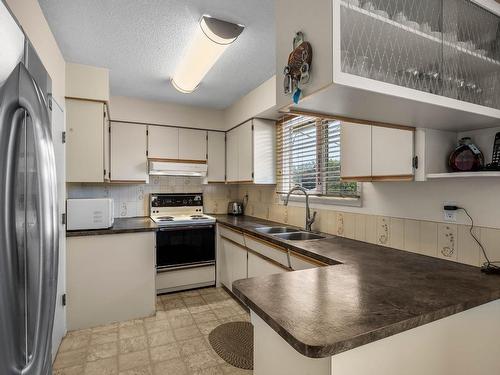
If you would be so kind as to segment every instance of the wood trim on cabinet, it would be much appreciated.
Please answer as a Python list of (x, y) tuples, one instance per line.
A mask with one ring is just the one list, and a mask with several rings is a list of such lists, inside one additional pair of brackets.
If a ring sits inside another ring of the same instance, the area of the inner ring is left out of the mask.
[(65, 99), (90, 102), (101, 103), (107, 106), (107, 104), (108, 102), (104, 100), (99, 100), (95, 99), (85, 98), (75, 97), (65, 96)]
[(109, 183), (118, 183), (116, 184), (124, 183), (141, 184), (146, 184), (146, 180), (115, 180), (111, 179), (110, 181), (109, 179)]
[(239, 180), (237, 181), (228, 181), (225, 183), (230, 184), (235, 184), (248, 183), (252, 183), (255, 181), (251, 180)]
[(376, 121), (371, 121), (367, 120), (334, 115), (321, 113), (305, 111), (302, 110), (290, 109), (289, 113), (293, 115), (300, 115), (318, 117), (333, 120), (345, 121), (359, 124), (376, 126), (381, 127), (391, 128), (410, 131), (414, 131), (417, 129), (414, 127), (404, 125), (394, 124)]
[(372, 176), (341, 176), (341, 181), (344, 182), (368, 182), (372, 181)]
[(226, 225), (221, 223), (219, 223), (217, 224), (225, 228), (238, 234), (243, 235), (243, 232)]
[(372, 176), (371, 182), (372, 181), (413, 181), (414, 179), (414, 175), (410, 174), (411, 175), (396, 175), (376, 176)]
[(220, 235), (221, 238), (240, 248), (253, 254), (283, 269), (288, 271), (292, 271), (292, 269), (288, 267), (287, 267), (280, 263), (257, 252), (228, 238), (223, 235)]
[(212, 129), (205, 128), (185, 127), (178, 126), (165, 124), (152, 123), (148, 123), (137, 121), (132, 121), (120, 120), (110, 119), (110, 122), (124, 123), (141, 125), (154, 126), (159, 126), (172, 128), (183, 129), (197, 130), (204, 131), (218, 132), (222, 133), (226, 133), (226, 131), (224, 130)]
[(284, 253), (288, 253), (287, 249), (271, 242), (252, 235), (250, 234), (246, 234), (244, 233), (243, 235), (248, 237), (253, 240), (257, 242), (259, 242), (265, 245), (273, 248)]
[(177, 163), (196, 164), (207, 164), (207, 160), (195, 160), (181, 159), (177, 159), (157, 158), (148, 158), (148, 161), (161, 162), (170, 162)]
[(321, 261), (307, 256), (299, 253), (292, 250), (290, 250), (290, 255), (300, 259), (304, 261), (321, 267), (326, 266), (330, 265), (326, 263)]
[(267, 257), (249, 248), (246, 248), (249, 253), (251, 253), (256, 256), (283, 269), (287, 271), (293, 271), (293, 269), (286, 266), (280, 263), (273, 259)]
[(226, 241), (227, 241), (233, 244), (238, 247), (239, 247), (245, 250), (249, 250), (243, 245), (242, 245), (239, 243), (221, 234), (220, 233), (220, 237)]
[(226, 184), (226, 182), (224, 181), (207, 181), (207, 183), (218, 184)]

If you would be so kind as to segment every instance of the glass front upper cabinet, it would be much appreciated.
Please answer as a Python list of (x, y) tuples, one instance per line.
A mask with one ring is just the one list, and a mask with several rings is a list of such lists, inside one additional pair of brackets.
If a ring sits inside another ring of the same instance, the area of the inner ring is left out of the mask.
[(343, 72), (492, 108), (500, 109), (500, 17), (468, 0), (340, 0), (341, 52), (341, 68)]

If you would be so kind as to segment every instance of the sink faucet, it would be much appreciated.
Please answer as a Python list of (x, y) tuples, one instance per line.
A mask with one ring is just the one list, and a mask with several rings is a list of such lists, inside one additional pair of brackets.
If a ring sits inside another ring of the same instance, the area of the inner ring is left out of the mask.
[(305, 208), (306, 212), (305, 225), (305, 230), (310, 232), (312, 230), (311, 227), (315, 220), (317, 212), (313, 212), (312, 217), (309, 205), (309, 196), (306, 190), (302, 187), (298, 185), (290, 189), (284, 201), (284, 205), (287, 206), (288, 204), (291, 193), (295, 191), (300, 191), (304, 193), (305, 197)]

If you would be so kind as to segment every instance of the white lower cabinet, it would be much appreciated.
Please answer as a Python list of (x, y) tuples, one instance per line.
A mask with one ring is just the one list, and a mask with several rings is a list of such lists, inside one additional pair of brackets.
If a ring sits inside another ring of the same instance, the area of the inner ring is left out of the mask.
[(230, 290), (232, 290), (232, 283), (237, 280), (245, 278), (263, 276), (290, 271), (312, 268), (325, 265), (324, 263), (293, 252), (290, 252), (286, 249), (262, 239), (243, 233), (220, 224), (218, 224), (217, 253), (217, 284), (222, 284)]
[(314, 268), (321, 266), (325, 266), (327, 264), (322, 263), (322, 262), (310, 260), (305, 257), (292, 254), (290, 256), (290, 261), (292, 270), (300, 270)]
[(265, 276), (278, 273), (286, 272), (288, 271), (284, 266), (280, 266), (270, 261), (266, 260), (259, 256), (249, 251), (248, 256), (248, 278), (252, 277)]
[(227, 289), (232, 290), (232, 283), (237, 280), (247, 278), (247, 252), (245, 248), (223, 237), (220, 237), (218, 245), (218, 253), (219, 282), (223, 284)]
[(155, 263), (155, 232), (150, 232), (115, 234), (72, 237), (67, 238), (66, 270), (67, 276), (67, 326), (68, 330), (84, 329), (114, 322), (146, 317), (154, 314), (156, 297), (155, 278), (156, 274)]

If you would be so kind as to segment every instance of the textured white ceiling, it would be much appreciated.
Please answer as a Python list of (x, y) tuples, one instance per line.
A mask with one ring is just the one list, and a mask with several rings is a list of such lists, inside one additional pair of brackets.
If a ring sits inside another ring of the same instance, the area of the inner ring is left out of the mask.
[[(111, 94), (218, 108), (225, 108), (273, 75), (275, 71), (275, 33), (274, 0), (75, 0), (38, 0), (66, 60), (72, 62), (110, 68)], [(181, 58), (184, 49), (189, 42), (199, 19), (204, 13), (225, 20), (246, 25), (245, 29), (236, 42), (228, 48), (194, 93), (182, 94), (173, 89), (169, 80)]]

